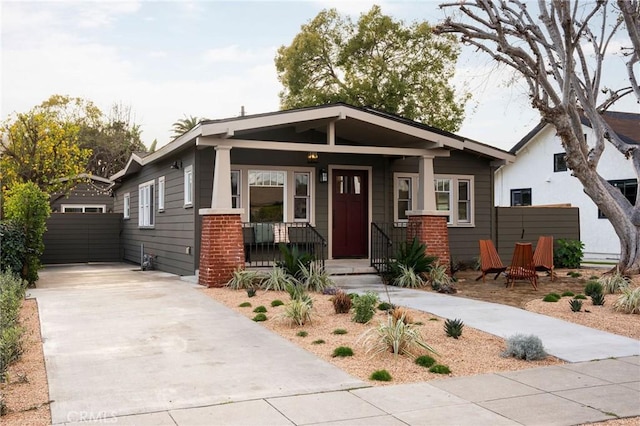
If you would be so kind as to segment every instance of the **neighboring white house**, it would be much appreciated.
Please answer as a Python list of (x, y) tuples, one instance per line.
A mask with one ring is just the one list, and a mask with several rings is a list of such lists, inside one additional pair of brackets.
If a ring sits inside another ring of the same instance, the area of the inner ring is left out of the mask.
[[(590, 198), (585, 194), (581, 183), (567, 169), (562, 145), (553, 125), (541, 123), (513, 147), (510, 152), (516, 155), (516, 161), (500, 167), (495, 174), (495, 205), (500, 206), (534, 206), (556, 204), (569, 204), (580, 209), (580, 227), (581, 239), (585, 246), (584, 259), (619, 259), (620, 251), (619, 239), (609, 221), (602, 214)], [(637, 176), (632, 163), (611, 145), (607, 145), (598, 167), (598, 173), (619, 188), (631, 202), (635, 203), (637, 188)], [(616, 133), (624, 140), (631, 143), (640, 143), (640, 114), (617, 112), (605, 112), (605, 119)], [(594, 134), (587, 121), (583, 120), (583, 128), (588, 142), (594, 140)]]

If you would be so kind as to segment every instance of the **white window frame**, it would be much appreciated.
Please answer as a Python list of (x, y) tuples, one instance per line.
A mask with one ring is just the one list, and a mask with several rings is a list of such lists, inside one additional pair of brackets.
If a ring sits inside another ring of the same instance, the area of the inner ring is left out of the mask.
[[(293, 210), (292, 220), (295, 222), (301, 222), (305, 223), (310, 221), (311, 205), (311, 184), (313, 179), (313, 175), (307, 171), (292, 171), (293, 179), (293, 185), (292, 189), (293, 193), (292, 204)], [(307, 195), (296, 195), (296, 175), (306, 175), (308, 180), (307, 189)], [(307, 207), (306, 211), (307, 217), (305, 218), (295, 218), (295, 203), (296, 199), (302, 199), (302, 198), (306, 199)]]
[(158, 195), (157, 208), (158, 212), (163, 212), (165, 209), (165, 176), (162, 176), (158, 178)]
[(155, 197), (155, 180), (151, 180), (139, 185), (138, 193), (139, 215), (138, 220), (139, 224), (139, 228), (153, 228), (155, 225), (155, 209), (153, 205)]
[(123, 201), (123, 218), (126, 219), (130, 219), (130, 205), (131, 207), (130, 200), (130, 193), (128, 192), (124, 194)]
[[(62, 204), (61, 207), (61, 212), (66, 213), (68, 212), (64, 211), (69, 208), (70, 209), (82, 208), (82, 213), (87, 213), (86, 210), (88, 208), (101, 208), (102, 210), (103, 211), (99, 213), (106, 213), (106, 205), (102, 204), (101, 205), (93, 204), (86, 205), (82, 204)], [(96, 212), (90, 212), (93, 213), (98, 213)]]
[[(231, 169), (231, 174), (237, 174), (237, 194), (233, 194), (233, 188), (231, 193), (232, 199), (232, 206), (233, 208), (239, 208), (243, 205), (242, 200), (243, 189), (242, 188), (242, 174), (240, 170), (234, 170), (236, 169), (232, 170)], [(235, 207), (233, 201), (235, 199), (236, 199), (236, 203)]]
[(193, 206), (193, 166), (189, 165), (184, 168), (183, 177), (184, 175), (184, 207), (188, 208)]
[[(449, 218), (448, 226), (453, 227), (475, 227), (475, 213), (474, 204), (475, 190), (474, 175), (462, 175), (438, 174), (434, 176), (434, 186), (437, 179), (445, 179), (450, 180), (449, 206), (453, 207), (453, 211), (447, 210)], [(407, 219), (399, 219), (397, 211), (398, 201), (398, 179), (405, 178), (411, 178), (412, 191), (412, 206), (414, 206), (418, 196), (418, 184), (419, 174), (415, 173), (407, 173), (397, 172), (393, 174), (394, 210), (394, 222), (407, 222)], [(469, 208), (470, 216), (468, 221), (458, 219), (458, 206), (459, 196), (458, 185), (459, 181), (465, 181), (469, 182), (469, 200), (463, 200), (469, 202)]]
[[(283, 222), (307, 222), (315, 227), (315, 218), (316, 182), (317, 176), (315, 167), (277, 166), (264, 166), (238, 165), (232, 164), (232, 171), (238, 171), (240, 175), (239, 184), (240, 208), (244, 211), (241, 215), (242, 221), (247, 222), (250, 220), (249, 211), (250, 202), (249, 197), (249, 181), (248, 177), (249, 171), (278, 171), (285, 172), (284, 198), (283, 213)], [(309, 173), (309, 203), (308, 220), (294, 220), (295, 215), (293, 210), (295, 193), (295, 173)]]

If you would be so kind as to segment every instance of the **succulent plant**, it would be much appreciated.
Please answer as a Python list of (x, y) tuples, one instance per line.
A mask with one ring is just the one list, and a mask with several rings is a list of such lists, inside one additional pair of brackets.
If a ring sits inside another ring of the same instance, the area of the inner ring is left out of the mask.
[(461, 336), (463, 331), (464, 325), (463, 321), (459, 319), (447, 319), (444, 324), (444, 329), (447, 336), (456, 339)]

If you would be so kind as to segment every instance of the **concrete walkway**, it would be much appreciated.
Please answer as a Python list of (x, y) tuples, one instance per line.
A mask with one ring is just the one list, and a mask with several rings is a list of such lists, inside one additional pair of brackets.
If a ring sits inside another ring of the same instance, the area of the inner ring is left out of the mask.
[[(640, 415), (640, 342), (628, 338), (621, 343), (613, 335), (579, 329), (563, 343), (575, 349), (567, 350), (567, 357), (577, 357), (581, 347), (598, 361), (386, 387), (370, 387), (210, 299), (173, 275), (156, 272), (140, 272), (125, 264), (50, 268), (41, 273), (40, 289), (30, 291), (38, 299), (54, 424), (197, 425), (502, 425), (570, 425)], [(551, 354), (556, 348), (539, 332), (548, 327), (552, 333), (563, 333), (564, 321), (539, 322), (492, 304), (430, 293), (405, 291), (393, 292), (391, 302), (427, 310), (437, 315), (462, 318), (470, 326), (496, 329), (500, 335), (510, 335), (512, 330), (538, 334)], [(349, 279), (351, 290), (365, 291), (371, 284)], [(598, 344), (605, 345), (604, 351), (590, 351)], [(541, 330), (528, 328), (532, 320)]]

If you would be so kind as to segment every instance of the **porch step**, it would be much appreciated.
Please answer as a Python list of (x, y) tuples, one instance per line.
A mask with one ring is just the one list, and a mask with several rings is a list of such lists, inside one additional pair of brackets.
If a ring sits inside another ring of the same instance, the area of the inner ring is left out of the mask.
[(374, 286), (372, 287), (382, 286), (383, 284), (382, 278), (378, 275), (372, 274), (360, 274), (358, 275), (332, 275), (331, 279), (337, 287), (343, 288), (345, 290), (353, 287), (357, 288)]
[(325, 261), (325, 269), (332, 277), (340, 275), (377, 274), (377, 271), (370, 264), (368, 260), (364, 259), (358, 259), (356, 260), (329, 260)]

